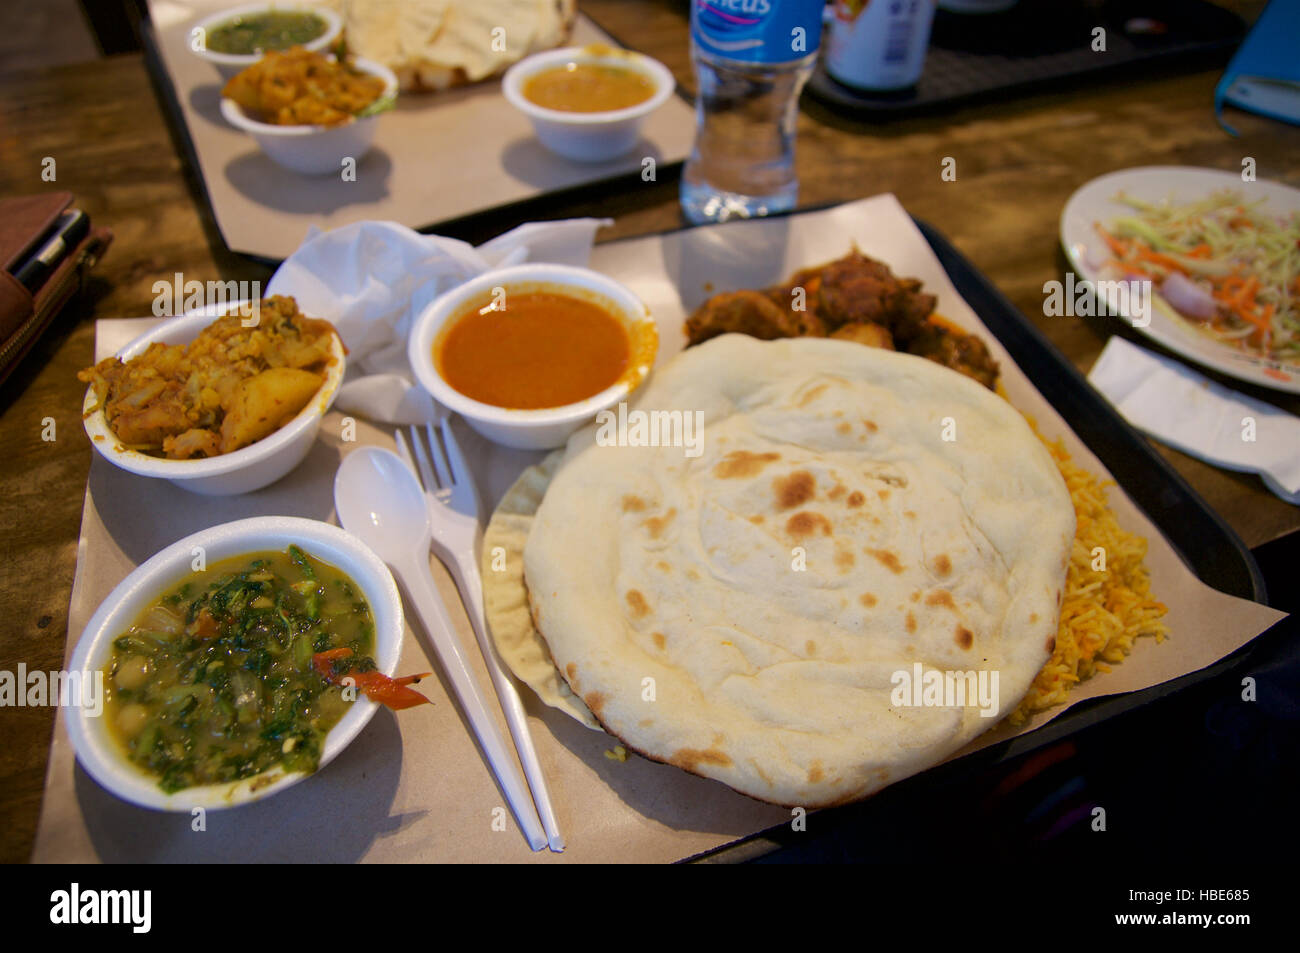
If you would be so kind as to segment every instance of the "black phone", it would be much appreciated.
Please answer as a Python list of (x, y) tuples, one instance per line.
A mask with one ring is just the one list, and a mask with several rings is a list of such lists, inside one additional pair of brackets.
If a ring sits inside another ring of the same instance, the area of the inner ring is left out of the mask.
[(89, 232), (89, 217), (80, 209), (71, 209), (62, 213), (59, 219), (50, 231), (48, 237), (42, 239), (38, 250), (22, 262), (13, 272), (18, 281), (31, 292), (35, 292)]

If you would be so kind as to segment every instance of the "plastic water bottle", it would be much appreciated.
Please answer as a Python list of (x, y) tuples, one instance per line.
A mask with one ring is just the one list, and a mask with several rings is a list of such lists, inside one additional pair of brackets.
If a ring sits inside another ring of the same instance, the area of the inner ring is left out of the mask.
[(686, 218), (696, 224), (759, 216), (794, 208), (799, 190), (794, 165), (795, 126), (800, 92), (814, 69), (821, 35), (824, 0), (691, 0), (691, 47), (697, 86), (697, 130), (694, 146), (683, 170), (680, 201)]

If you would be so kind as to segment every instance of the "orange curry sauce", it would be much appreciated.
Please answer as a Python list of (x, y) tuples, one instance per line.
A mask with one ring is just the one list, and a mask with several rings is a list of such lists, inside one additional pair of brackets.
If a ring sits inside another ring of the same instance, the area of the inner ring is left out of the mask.
[(652, 98), (657, 88), (650, 79), (634, 69), (595, 63), (568, 63), (536, 74), (525, 81), (522, 91), (525, 98), (542, 107), (558, 111), (587, 113), (615, 111), (638, 105)]
[(510, 409), (555, 408), (589, 398), (617, 382), (629, 365), (631, 347), (624, 321), (595, 303), (553, 292), (507, 292), (504, 308), (498, 309), (493, 301), (475, 305), (452, 320), (434, 346), (434, 360), (441, 376), (454, 389), (476, 401)]

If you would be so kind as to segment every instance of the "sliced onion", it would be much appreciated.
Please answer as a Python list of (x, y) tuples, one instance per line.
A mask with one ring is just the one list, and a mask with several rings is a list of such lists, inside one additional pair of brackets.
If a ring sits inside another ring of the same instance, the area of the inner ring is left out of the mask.
[(1160, 285), (1160, 294), (1171, 306), (1184, 315), (1203, 320), (1208, 320), (1216, 314), (1218, 304), (1208, 291), (1179, 272), (1171, 272)]
[(1084, 252), (1083, 259), (1086, 266), (1093, 271), (1098, 271), (1107, 263), (1111, 256), (1109, 250), (1100, 242), (1083, 245)]
[(184, 619), (163, 605), (154, 605), (141, 621), (141, 627), (157, 633), (173, 636), (178, 635), (184, 630)]

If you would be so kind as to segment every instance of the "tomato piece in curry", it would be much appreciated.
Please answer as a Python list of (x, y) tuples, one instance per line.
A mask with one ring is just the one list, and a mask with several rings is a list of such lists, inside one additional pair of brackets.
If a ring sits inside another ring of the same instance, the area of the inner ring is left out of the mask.
[(508, 291), (503, 300), (474, 305), (450, 321), (434, 347), (434, 361), (442, 378), (453, 388), (473, 400), (508, 409), (534, 409), (558, 407), (588, 399), (616, 383), (628, 368), (632, 348), (624, 320), (592, 301), (549, 291)]

